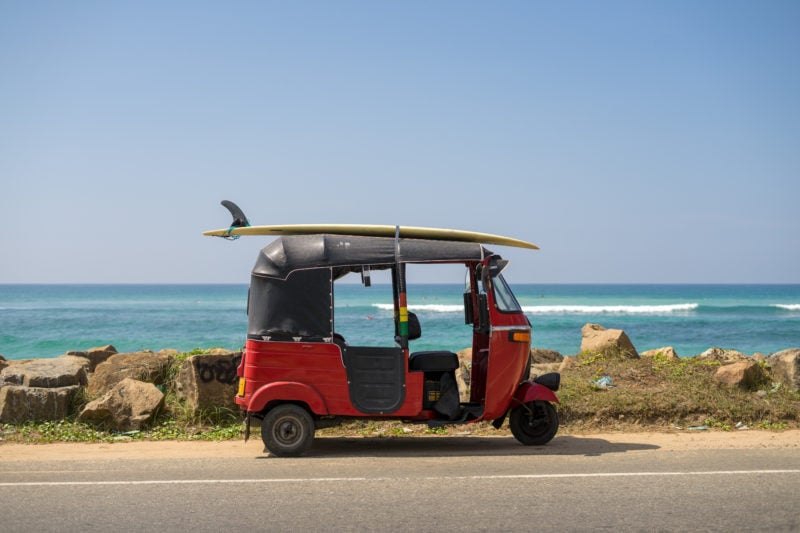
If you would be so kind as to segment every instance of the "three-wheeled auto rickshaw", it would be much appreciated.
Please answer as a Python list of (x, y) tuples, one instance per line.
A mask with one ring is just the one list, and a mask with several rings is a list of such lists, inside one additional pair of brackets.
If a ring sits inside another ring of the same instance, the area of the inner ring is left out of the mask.
[[(508, 415), (511, 433), (524, 445), (543, 445), (552, 439), (558, 430), (558, 417), (554, 407), (560, 376), (554, 372), (529, 381), (531, 325), (501, 273), (507, 262), (479, 243), (402, 237), (399, 228), (394, 237), (322, 233), (296, 234), (286, 231), (260, 251), (252, 271), (248, 300), (248, 331), (239, 372), (239, 387), (235, 401), (246, 412), (248, 437), (252, 418), (261, 419), (261, 436), (268, 451), (277, 456), (300, 456), (310, 449), (316, 429), (335, 425), (349, 419), (399, 419), (433, 426), (490, 421), (499, 429)], [(463, 294), (464, 328), (471, 328), (472, 346), (468, 396), (458, 392), (455, 372), (462, 370), (457, 355), (450, 351), (411, 351), (408, 344), (422, 334), (418, 317), (407, 309), (415, 296), (408, 292), (406, 281), (407, 265), (460, 264), (465, 267), (466, 288)], [(391, 329), (385, 332), (385, 342), (373, 346), (351, 345), (337, 331), (335, 304), (337, 280), (355, 272), (369, 286), (371, 271), (390, 272), (394, 309)]]

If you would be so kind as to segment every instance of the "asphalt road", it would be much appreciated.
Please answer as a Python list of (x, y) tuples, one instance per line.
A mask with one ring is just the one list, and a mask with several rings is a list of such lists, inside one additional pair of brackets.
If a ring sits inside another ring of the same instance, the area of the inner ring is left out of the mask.
[(592, 438), (558, 437), (547, 447), (522, 447), (510, 438), (357, 439), (318, 439), (309, 458), (277, 459), (258, 453), (246, 456), (103, 458), (0, 461), (0, 531), (201, 531), (230, 532), (253, 531), (586, 531), (607, 530), (646, 531), (800, 531), (800, 454), (797, 448), (698, 450), (663, 450), (653, 445), (621, 442), (611, 443)]

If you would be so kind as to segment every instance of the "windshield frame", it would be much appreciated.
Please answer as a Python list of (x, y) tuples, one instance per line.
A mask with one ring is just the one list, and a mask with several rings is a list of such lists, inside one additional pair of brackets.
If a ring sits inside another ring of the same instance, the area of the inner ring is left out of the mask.
[(502, 313), (519, 313), (524, 312), (522, 308), (508, 284), (502, 275), (502, 268), (496, 268), (496, 265), (491, 264), (489, 270), (491, 274), (491, 286), (494, 298), (494, 303), (497, 310)]

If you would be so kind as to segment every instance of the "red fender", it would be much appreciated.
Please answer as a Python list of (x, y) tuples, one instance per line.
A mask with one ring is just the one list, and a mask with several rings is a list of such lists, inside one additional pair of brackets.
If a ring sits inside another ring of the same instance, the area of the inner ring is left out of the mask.
[(533, 401), (543, 401), (559, 403), (558, 398), (552, 390), (541, 384), (530, 381), (528, 381), (521, 384), (515, 393), (512, 401), (521, 404), (527, 403)]
[(258, 389), (253, 395), (248, 406), (248, 411), (255, 413), (261, 412), (270, 402), (277, 400), (284, 402), (300, 402), (306, 404), (314, 415), (327, 415), (328, 411), (327, 407), (321, 395), (313, 388), (305, 384), (294, 382), (272, 382)]

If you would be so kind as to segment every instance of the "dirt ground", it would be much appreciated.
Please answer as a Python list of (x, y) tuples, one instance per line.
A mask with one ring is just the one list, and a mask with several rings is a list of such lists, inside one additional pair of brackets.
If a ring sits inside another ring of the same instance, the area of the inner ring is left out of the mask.
[[(551, 453), (604, 453), (621, 449), (619, 444), (640, 445), (642, 449), (653, 449), (678, 451), (702, 449), (733, 449), (800, 448), (800, 430), (789, 430), (776, 432), (756, 430), (738, 431), (694, 431), (685, 430), (669, 432), (598, 433), (558, 436), (542, 449), (549, 449)], [(111, 459), (164, 458), (182, 458), (251, 457), (264, 455), (263, 445), (257, 437), (246, 442), (241, 440), (216, 442), (190, 441), (149, 441), (102, 443), (6, 444), (0, 442), (0, 461), (20, 461), (37, 460), (41, 461)], [(463, 439), (509, 439), (509, 437), (431, 437), (410, 437), (416, 439), (458, 438), (463, 445)], [(335, 437), (319, 437), (318, 441), (329, 440)]]

